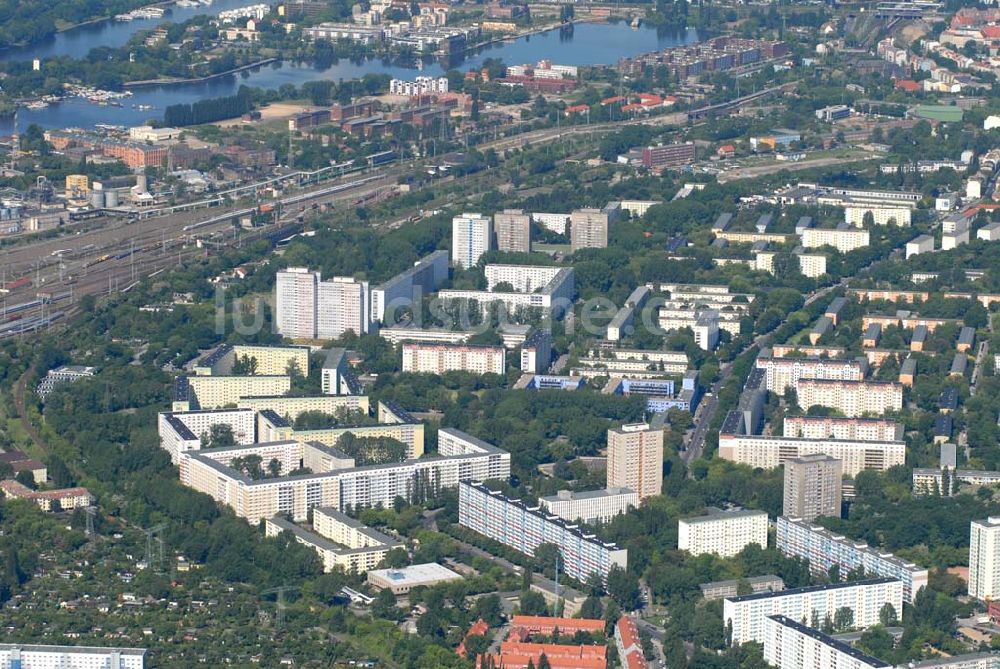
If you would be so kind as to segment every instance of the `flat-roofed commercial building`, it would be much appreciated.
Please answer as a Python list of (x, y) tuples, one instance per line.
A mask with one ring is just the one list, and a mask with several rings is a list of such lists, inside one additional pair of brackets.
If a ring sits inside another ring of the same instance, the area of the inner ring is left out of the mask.
[(892, 669), (892, 665), (862, 652), (847, 643), (833, 638), (784, 615), (776, 615), (765, 618), (764, 658), (767, 663), (779, 669), (801, 669), (805, 667), (821, 667), (825, 669)]
[(767, 548), (768, 520), (767, 513), (763, 511), (742, 510), (713, 513), (703, 516), (678, 520), (678, 548), (687, 551), (693, 555), (714, 554), (723, 557), (731, 557), (737, 554), (747, 545), (756, 544), (762, 548)]
[[(855, 541), (800, 519), (788, 518), (783, 516), (778, 518), (776, 528), (776, 546), (783, 554), (808, 560), (813, 574), (826, 575), (834, 565), (838, 566), (842, 578), (852, 571), (863, 569), (864, 573), (898, 580), (903, 583), (903, 598), (912, 604), (916, 595), (928, 582), (928, 570), (872, 547), (863, 542)], [(897, 608), (897, 616), (901, 609)]]
[(506, 209), (494, 215), (494, 225), (497, 243), (497, 250), (504, 252), (530, 253), (531, 249), (530, 223), (532, 218), (522, 210), (512, 209)]
[(81, 646), (67, 646), (28, 644), (5, 644), (0, 644), (0, 666), (12, 669), (104, 669), (108, 667), (116, 669), (144, 669), (147, 649), (131, 648), (112, 648)]
[(800, 380), (805, 379), (846, 380), (859, 381), (863, 379), (867, 369), (867, 363), (862, 359), (796, 358), (782, 358), (770, 356), (759, 356), (756, 361), (756, 368), (765, 370), (766, 389), (781, 395), (790, 389), (796, 389)]
[(586, 582), (591, 575), (598, 574), (604, 580), (613, 566), (627, 569), (627, 550), (583, 532), (579, 527), (556, 516), (542, 512), (539, 507), (530, 507), (519, 500), (511, 499), (476, 482), (463, 481), (459, 485), (459, 521), (461, 525), (531, 557), (541, 544), (554, 544), (560, 549), (564, 573), (581, 582)]
[(877, 441), (822, 439), (808, 439), (762, 435), (743, 435), (722, 433), (719, 437), (719, 457), (728, 460), (757, 468), (770, 469), (780, 466), (792, 459), (810, 455), (825, 454), (843, 461), (843, 473), (852, 476), (866, 469), (871, 469), (883, 471), (893, 466), (905, 464), (905, 441)]
[(823, 621), (828, 617), (832, 620), (838, 609), (846, 608), (854, 612), (853, 627), (863, 629), (880, 623), (879, 614), (885, 604), (891, 604), (897, 613), (902, 611), (903, 596), (902, 582), (893, 578), (875, 578), (867, 580), (797, 588), (773, 593), (762, 593), (724, 599), (723, 616), (726, 626), (731, 628), (732, 644), (737, 645), (753, 641), (763, 644), (766, 636), (765, 622), (769, 616), (783, 615), (796, 620)]
[(463, 576), (436, 563), (422, 563), (400, 568), (374, 570), (367, 572), (367, 582), (377, 590), (389, 589), (396, 596), (408, 594), (412, 589), (419, 586), (428, 587), (454, 581), (462, 580)]
[(608, 430), (607, 481), (607, 488), (626, 488), (637, 493), (640, 501), (661, 493), (663, 474), (663, 453), (664, 433), (663, 429), (656, 429), (645, 423), (625, 425)]
[(551, 513), (571, 522), (581, 521), (588, 524), (608, 522), (614, 517), (622, 514), (639, 505), (639, 498), (637, 493), (631, 490), (622, 488), (610, 488), (601, 490), (578, 492), (563, 490), (554, 495), (538, 498), (542, 508)]
[(431, 344), (408, 342), (402, 344), (402, 371), (406, 372), (427, 373), (440, 375), (450, 371), (465, 371), (477, 374), (494, 374), (503, 375), (506, 370), (506, 349), (501, 346), (488, 346)]
[(899, 383), (866, 381), (803, 379), (797, 385), (797, 395), (799, 406), (805, 411), (814, 406), (821, 406), (837, 409), (848, 417), (857, 417), (866, 414), (883, 414), (890, 411), (898, 411), (902, 409), (902, 387)]

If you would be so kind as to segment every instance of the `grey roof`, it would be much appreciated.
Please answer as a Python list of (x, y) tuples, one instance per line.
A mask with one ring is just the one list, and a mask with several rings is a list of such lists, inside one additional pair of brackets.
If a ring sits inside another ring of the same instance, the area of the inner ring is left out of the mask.
[(832, 590), (865, 585), (877, 585), (899, 581), (895, 578), (884, 577), (880, 578), (835, 583), (804, 587), (786, 590), (774, 593), (765, 592), (763, 593), (757, 593), (731, 598), (727, 598), (727, 601), (736, 602), (741, 602), (778, 597), (795, 596), (795, 595)]
[(975, 338), (975, 329), (971, 327), (966, 326), (961, 329), (958, 338), (958, 344), (972, 345)]
[(145, 656), (148, 649), (140, 648), (102, 647), (86, 646), (69, 646), (34, 644), (18, 644), (0, 643), (0, 650), (7, 651), (18, 649), (23, 652), (38, 652), (72, 654), (109, 654), (113, 652), (129, 656)]
[(800, 633), (806, 635), (819, 642), (849, 656), (854, 660), (874, 669), (891, 669), (892, 665), (888, 663), (868, 655), (848, 644), (825, 634), (813, 628), (808, 627), (788, 617), (781, 615), (775, 615), (768, 618), (784, 626), (791, 628)]
[(825, 312), (827, 314), (838, 314), (841, 310), (847, 303), (847, 299), (844, 297), (835, 297), (830, 303), (827, 308)]
[(956, 353), (953, 359), (950, 370), (950, 374), (964, 374), (968, 364), (968, 357), (963, 353)]
[(327, 353), (322, 366), (323, 369), (337, 369), (342, 366), (346, 359), (346, 350), (343, 348), (332, 348)]

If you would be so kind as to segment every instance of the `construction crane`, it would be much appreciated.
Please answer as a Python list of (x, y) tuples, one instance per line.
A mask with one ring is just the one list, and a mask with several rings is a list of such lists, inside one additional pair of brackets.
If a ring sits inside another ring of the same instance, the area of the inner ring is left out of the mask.
[(285, 599), (285, 593), (294, 592), (300, 590), (300, 586), (280, 586), (260, 592), (262, 597), (268, 595), (275, 594), (277, 606), (276, 627), (281, 629), (284, 625), (286, 604)]

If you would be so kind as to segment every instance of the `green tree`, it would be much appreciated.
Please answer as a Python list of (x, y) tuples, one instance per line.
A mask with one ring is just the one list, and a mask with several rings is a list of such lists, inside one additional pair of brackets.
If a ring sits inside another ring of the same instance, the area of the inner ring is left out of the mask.
[(33, 490), (37, 488), (34, 476), (32, 472), (28, 470), (22, 470), (15, 475), (15, 480), (25, 486)]
[(396, 597), (389, 588), (382, 588), (377, 594), (371, 606), (371, 613), (373, 617), (391, 620), (397, 620), (399, 611), (396, 604)]
[(520, 598), (520, 613), (523, 615), (548, 615), (549, 612), (543, 596), (538, 592), (530, 590), (521, 593)]

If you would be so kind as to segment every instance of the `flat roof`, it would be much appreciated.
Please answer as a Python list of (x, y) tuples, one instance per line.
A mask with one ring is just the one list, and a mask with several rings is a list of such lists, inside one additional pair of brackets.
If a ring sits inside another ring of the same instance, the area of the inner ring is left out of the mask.
[(761, 584), (779, 582), (783, 583), (783, 579), (776, 575), (763, 575), (739, 579), (732, 579), (702, 583), (698, 586), (703, 590), (719, 587), (728, 587), (737, 585), (742, 582), (750, 584)]
[(769, 598), (791, 596), (860, 586), (877, 585), (900, 581), (900, 579), (884, 577), (879, 578), (809, 586), (775, 592), (764, 592), (729, 598), (725, 600), (736, 603)]
[(635, 495), (636, 493), (630, 489), (626, 488), (607, 488), (603, 489), (590, 491), (571, 491), (563, 490), (554, 495), (538, 498), (542, 501), (552, 502), (569, 501), (576, 501), (628, 495)]
[[(282, 516), (275, 516), (266, 520), (284, 531), (289, 531), (306, 543), (340, 555), (360, 554), (390, 549), (401, 545), (401, 544), (384, 535), (380, 535), (387, 541), (382, 542), (378, 545), (352, 549), (333, 542), (319, 534), (308, 530), (288, 520)], [(370, 528), (361, 526), (365, 531)], [(381, 534), (375, 532), (375, 536)]]
[(138, 648), (105, 647), (83, 646), (69, 646), (34, 644), (18, 644), (0, 643), (0, 650), (10, 651), (16, 649), (29, 652), (63, 653), (68, 654), (109, 654), (113, 652), (117, 652), (123, 655), (136, 656), (145, 656), (147, 649)]
[(394, 585), (416, 585), (437, 582), (444, 580), (454, 580), (463, 579), (461, 575), (435, 562), (412, 565), (407, 567), (388, 569), (370, 570), (367, 576), (384, 579)]
[(887, 668), (891, 669), (892, 665), (888, 663), (868, 655), (846, 643), (833, 638), (815, 629), (806, 626), (792, 619), (782, 615), (769, 616), (769, 618), (777, 623), (790, 628), (840, 652), (849, 656), (853, 659), (875, 669)]
[(755, 516), (768, 516), (766, 511), (746, 509), (741, 510), (727, 511), (719, 511), (684, 519), (679, 519), (679, 522), (690, 524), (698, 524), (703, 522)]

